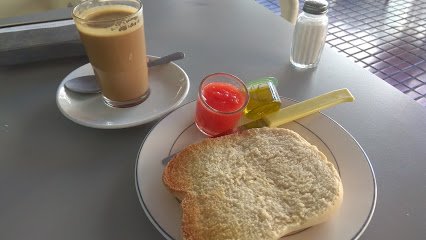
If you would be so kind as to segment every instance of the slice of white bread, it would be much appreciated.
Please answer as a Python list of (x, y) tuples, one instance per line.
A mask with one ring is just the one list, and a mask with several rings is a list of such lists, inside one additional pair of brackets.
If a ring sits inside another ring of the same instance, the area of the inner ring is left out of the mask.
[(175, 156), (167, 165), (163, 174), (163, 181), (167, 188), (180, 200), (183, 211), (182, 222), (182, 233), (185, 240), (215, 239), (232, 239), (257, 240), (278, 239), (283, 236), (326, 221), (340, 207), (343, 197), (343, 190), (341, 180), (335, 168), (317, 148), (309, 143), (298, 134), (290, 130), (279, 128), (259, 128), (217, 138), (210, 138), (189, 146)]

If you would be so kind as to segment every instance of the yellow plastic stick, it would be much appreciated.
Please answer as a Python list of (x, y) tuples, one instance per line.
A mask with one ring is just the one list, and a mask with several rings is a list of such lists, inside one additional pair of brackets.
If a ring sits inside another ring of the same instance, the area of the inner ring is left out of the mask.
[(336, 105), (340, 103), (347, 102), (351, 102), (355, 99), (348, 89), (344, 88), (323, 94), (318, 96), (289, 106), (281, 109), (277, 112), (269, 114), (262, 118), (269, 127), (276, 127), (286, 123), (306, 116), (322, 110)]

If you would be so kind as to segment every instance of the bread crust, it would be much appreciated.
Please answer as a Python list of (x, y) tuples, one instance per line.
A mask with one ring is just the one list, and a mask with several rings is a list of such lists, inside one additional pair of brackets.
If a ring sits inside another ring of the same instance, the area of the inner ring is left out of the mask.
[(163, 181), (168, 190), (180, 200), (183, 213), (182, 218), (182, 234), (184, 239), (278, 239), (283, 236), (323, 222), (332, 216), (341, 205), (343, 197), (343, 187), (339, 176), (335, 168), (327, 159), (325, 155), (298, 134), (288, 129), (276, 128), (253, 129), (217, 138), (209, 138), (195, 144), (190, 145), (173, 157), (166, 166), (163, 173)]

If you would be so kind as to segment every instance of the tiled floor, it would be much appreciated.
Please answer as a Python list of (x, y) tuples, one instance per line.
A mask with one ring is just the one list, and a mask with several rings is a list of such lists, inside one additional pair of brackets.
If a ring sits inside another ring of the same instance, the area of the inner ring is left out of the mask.
[[(422, 105), (426, 107), (426, 0), (329, 0), (329, 10), (328, 15), (330, 21), (328, 31), (327, 44), (349, 58), (406, 94)], [(255, 0), (280, 16), (279, 0)], [(299, 3), (301, 10), (304, 0)]]

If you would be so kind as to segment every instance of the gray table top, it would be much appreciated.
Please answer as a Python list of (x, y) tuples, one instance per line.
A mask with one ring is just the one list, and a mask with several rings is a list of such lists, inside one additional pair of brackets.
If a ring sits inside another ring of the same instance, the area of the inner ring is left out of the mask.
[[(224, 0), (211, 1), (199, 0), (145, 0), (144, 11), (148, 53), (152, 55), (162, 55), (178, 50), (186, 52), (186, 58), (178, 63), (186, 70), (191, 81), (191, 89), (184, 103), (194, 100), (199, 82), (207, 74), (220, 71), (232, 73), (245, 80), (250, 80), (265, 76), (273, 76), (280, 80), (279, 91), (282, 96), (302, 100), (331, 90), (347, 87), (356, 97), (356, 101), (324, 111), (352, 134), (369, 156), (377, 177), (378, 193), (377, 206), (371, 222), (361, 239), (422, 239), (426, 234), (426, 109), (375, 76), (329, 48), (325, 48), (320, 64), (316, 69), (303, 72), (295, 71), (289, 64), (289, 55), (292, 27), (280, 17), (274, 15), (253, 1), (239, 0), (230, 1)], [(74, 57), (0, 68), (0, 239), (163, 239), (146, 217), (139, 203), (134, 184), (134, 166), (139, 148), (145, 136), (155, 122), (128, 129), (110, 130), (92, 129), (75, 124), (61, 114), (55, 103), (55, 94), (60, 81), (75, 68), (87, 62), (84, 57)]]

